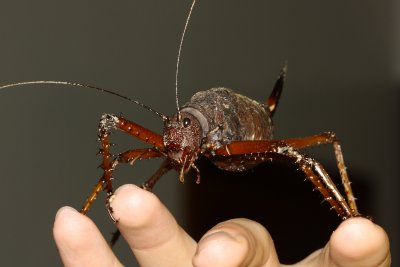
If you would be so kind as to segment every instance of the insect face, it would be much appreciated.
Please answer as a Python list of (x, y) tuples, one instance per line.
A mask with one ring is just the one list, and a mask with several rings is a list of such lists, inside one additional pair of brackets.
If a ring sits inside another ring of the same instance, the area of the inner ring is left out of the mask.
[(192, 114), (188, 112), (183, 111), (165, 120), (164, 121), (164, 133), (163, 135), (164, 145), (168, 153), (168, 157), (182, 164), (186, 161), (186, 158), (190, 158), (194, 161), (197, 157), (193, 156), (198, 154), (200, 148), (203, 135), (203, 129), (201, 124), (199, 120)]

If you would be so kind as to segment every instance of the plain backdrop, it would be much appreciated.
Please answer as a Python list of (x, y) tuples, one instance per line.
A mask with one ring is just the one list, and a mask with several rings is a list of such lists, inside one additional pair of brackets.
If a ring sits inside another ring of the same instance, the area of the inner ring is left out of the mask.
[[(399, 207), (399, 141), (400, 7), (397, 1), (320, 1), (314, 0), (292, 1), (219, 1), (201, 0), (197, 3), (186, 37), (182, 54), (179, 84), (179, 99), (183, 105), (196, 91), (216, 86), (226, 86), (259, 101), (265, 101), (285, 60), (289, 62), (288, 79), (275, 118), (276, 137), (299, 137), (333, 130), (340, 139), (348, 168), (363, 213), (371, 216), (388, 231), (392, 244), (393, 266), (400, 266)], [(166, 114), (172, 114), (176, 110), (174, 97), (175, 67), (179, 40), (191, 1), (46, 1), (13, 0), (0, 2), (0, 84), (30, 80), (56, 80), (75, 81), (103, 87), (138, 100)], [(119, 98), (94, 91), (74, 87), (37, 85), (0, 90), (0, 176), (1, 186), (0, 255), (2, 266), (61, 266), (52, 237), (53, 218), (59, 206), (70, 205), (79, 208), (100, 175), (97, 136), (98, 121), (102, 113), (122, 113), (134, 121), (159, 132), (163, 130), (158, 116)], [(245, 204), (268, 215), (268, 221), (282, 225), (272, 234), (279, 244), (279, 236), (291, 228), (307, 224), (297, 201), (287, 196), (290, 188), (314, 196), (315, 207), (332, 216), (332, 220), (320, 220), (319, 215), (311, 216), (312, 226), (320, 227), (326, 236), (317, 237), (322, 245), (338, 222), (326, 204), (320, 204), (321, 199), (297, 172), (294, 179), (299, 180), (299, 185), (276, 186), (266, 172), (261, 176), (267, 197), (271, 191), (282, 192), (271, 199), (276, 209), (268, 210), (263, 202), (249, 202), (245, 194), (236, 196)], [(208, 181), (219, 179), (207, 173), (219, 173), (206, 162), (202, 183), (192, 190), (193, 180), (188, 178), (184, 186), (180, 185), (175, 172), (168, 173), (155, 190), (185, 228), (198, 235), (191, 227), (197, 206), (188, 193), (199, 187), (200, 198), (206, 199)], [(123, 167), (116, 175), (118, 183), (141, 183), (158, 167), (159, 161), (138, 163), (134, 168)], [(107, 215), (102, 195), (88, 215), (93, 218), (107, 237), (114, 227)], [(327, 146), (306, 151), (335, 171), (332, 149)], [(228, 197), (229, 179), (215, 191), (225, 202), (220, 211), (236, 208)], [(115, 135), (116, 152), (141, 145), (122, 135)], [(123, 241), (115, 249), (126, 265), (134, 260)], [(292, 236), (299, 245), (285, 250), (314, 249), (307, 236), (302, 239)], [(284, 246), (278, 245), (285, 262), (291, 262), (307, 255), (286, 256)], [(279, 180), (291, 180), (290, 173), (284, 171)], [(244, 181), (254, 172), (247, 172), (239, 181)], [(283, 220), (276, 210), (286, 214)]]

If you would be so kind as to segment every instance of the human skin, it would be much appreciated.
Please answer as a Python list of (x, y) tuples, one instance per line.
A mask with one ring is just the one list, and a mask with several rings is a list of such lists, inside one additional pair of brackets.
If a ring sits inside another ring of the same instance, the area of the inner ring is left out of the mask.
[[(262, 266), (266, 267), (285, 266), (280, 264), (271, 238), (267, 230), (261, 225), (256, 222), (241, 218), (229, 220), (218, 224), (207, 232), (197, 244), (177, 223), (173, 216), (153, 193), (143, 190), (134, 185), (124, 185), (116, 191), (111, 204), (114, 212), (114, 217), (118, 219), (117, 227), (127, 242), (141, 267), (173, 267), (194, 266), (199, 267)], [(359, 266), (368, 267), (383, 267), (390, 266), (390, 249), (388, 236), (382, 228), (365, 218), (358, 217), (348, 219), (341, 223), (337, 229), (333, 232), (329, 241), (325, 247), (316, 251), (300, 262), (290, 266), (355, 267)], [(58, 212), (55, 219), (53, 231), (55, 240), (62, 260), (65, 266), (71, 267), (88, 266), (122, 266), (93, 222), (86, 216), (69, 207), (63, 207)]]

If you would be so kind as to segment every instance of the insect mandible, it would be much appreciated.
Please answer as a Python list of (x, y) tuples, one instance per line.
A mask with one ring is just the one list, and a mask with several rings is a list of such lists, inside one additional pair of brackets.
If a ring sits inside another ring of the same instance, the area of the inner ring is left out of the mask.
[[(176, 73), (176, 95), (177, 113), (171, 116), (166, 116), (139, 102), (102, 88), (78, 83), (58, 81), (32, 81), (16, 83), (0, 86), (0, 90), (10, 87), (33, 84), (56, 84), (78, 86), (101, 91), (122, 97), (139, 105), (155, 113), (162, 119), (164, 126), (163, 134), (156, 133), (120, 115), (108, 114), (102, 115), (99, 125), (99, 140), (101, 144), (102, 167), (103, 173), (84, 203), (80, 213), (86, 214), (99, 193), (104, 189), (107, 193), (107, 207), (113, 220), (110, 202), (114, 191), (112, 181), (114, 171), (120, 163), (133, 163), (138, 160), (157, 158), (164, 158), (163, 163), (156, 171), (141, 187), (147, 190), (151, 190), (160, 178), (168, 171), (174, 169), (178, 172), (179, 180), (183, 182), (187, 173), (192, 169), (196, 174), (196, 182), (200, 183), (200, 171), (196, 164), (197, 159), (201, 156), (206, 157), (218, 167), (224, 170), (237, 172), (245, 170), (267, 161), (280, 160), (290, 161), (297, 165), (305, 174), (307, 178), (337, 213), (343, 219), (359, 215), (344, 162), (341, 147), (334, 133), (328, 132), (306, 137), (296, 138), (273, 139), (273, 127), (272, 118), (277, 108), (286, 75), (286, 64), (282, 70), (269, 97), (265, 103), (261, 103), (239, 94), (227, 88), (220, 87), (198, 92), (183, 107), (178, 104), (177, 88), (179, 61), (184, 37), (195, 2), (193, 1), (186, 21), (179, 48)], [(304, 148), (330, 143), (333, 147), (345, 194), (341, 193), (321, 164), (318, 161), (298, 151)], [(114, 130), (119, 130), (150, 145), (145, 148), (137, 148), (123, 152), (113, 157), (110, 151), (110, 135)]]

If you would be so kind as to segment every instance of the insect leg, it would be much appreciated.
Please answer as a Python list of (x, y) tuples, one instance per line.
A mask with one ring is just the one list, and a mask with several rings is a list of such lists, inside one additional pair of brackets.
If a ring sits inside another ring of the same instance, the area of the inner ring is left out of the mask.
[(102, 162), (100, 166), (103, 168), (103, 174), (91, 192), (88, 196), (80, 212), (83, 214), (87, 213), (90, 207), (95, 200), (100, 191), (106, 186), (107, 190), (107, 199), (112, 193), (112, 185), (111, 181), (112, 169), (110, 159), (111, 155), (110, 150), (109, 134), (110, 134), (108, 130), (101, 126), (100, 122), (99, 133), (100, 131), (99, 138), (102, 147), (99, 152), (102, 156)]
[(141, 185), (141, 189), (142, 188), (146, 190), (151, 191), (154, 186), (159, 179), (167, 172), (172, 169), (172, 167), (167, 159), (165, 160), (164, 160), (162, 164), (156, 172), (147, 180)]
[[(151, 191), (154, 186), (159, 179), (167, 172), (172, 168), (169, 163), (168, 160), (164, 160), (162, 164), (156, 172), (145, 182), (140, 187), (146, 190)], [(117, 229), (112, 235), (112, 237), (109, 242), (110, 247), (113, 247), (118, 240), (121, 234), (119, 230)], [(131, 160), (141, 159), (142, 158), (133, 157), (127, 156), (129, 155), (136, 154), (134, 153), (135, 151), (133, 149), (132, 151), (128, 151), (122, 154), (121, 155), (125, 154), (127, 157), (125, 161), (126, 162), (131, 162)], [(129, 159), (130, 157), (131, 159), (130, 161)]]
[[(109, 203), (109, 198), (113, 195), (112, 185), (109, 186), (108, 184), (111, 184), (112, 176), (111, 176), (116, 167), (120, 163), (128, 163), (133, 164), (137, 160), (154, 158), (159, 157), (165, 156), (160, 152), (154, 148), (150, 148), (138, 149), (130, 150), (120, 154), (110, 163), (109, 160), (110, 154), (106, 144), (105, 146), (103, 142), (108, 142), (108, 140), (102, 139), (102, 144), (104, 148), (100, 152), (103, 156), (103, 162), (101, 165), (104, 170), (104, 172), (98, 183), (97, 183), (92, 191), (89, 195), (82, 209), (81, 208), (81, 213), (86, 214), (92, 203), (95, 199), (98, 193), (103, 189), (107, 190), (107, 203)], [(106, 183), (108, 185), (105, 189), (104, 187)], [(107, 205), (110, 210), (109, 204)], [(109, 212), (112, 213), (112, 211)]]
[(353, 194), (350, 181), (347, 173), (346, 168), (344, 161), (343, 155), (339, 141), (336, 137), (335, 133), (331, 132), (326, 132), (317, 135), (299, 138), (295, 138), (283, 139), (281, 141), (288, 144), (297, 149), (324, 144), (332, 144), (334, 151), (338, 169), (340, 174), (341, 179), (349, 205), (352, 210), (354, 214), (359, 214), (356, 203), (356, 199)]
[(162, 150), (164, 148), (163, 137), (160, 135), (134, 122), (128, 120), (121, 116), (112, 115), (108, 114), (103, 114), (100, 124), (103, 123), (105, 128), (112, 129), (118, 129), (138, 139)]
[[(87, 198), (81, 210), (81, 214), (86, 214), (100, 191), (103, 189), (107, 191), (107, 203), (108, 203), (113, 194), (112, 181), (112, 173), (117, 164), (120, 162), (136, 160), (138, 158), (144, 158), (159, 157), (163, 156), (161, 150), (163, 150), (163, 141), (161, 136), (133, 122), (127, 120), (121, 116), (119, 116), (108, 114), (104, 114), (101, 118), (99, 125), (99, 139), (101, 143), (101, 148), (99, 153), (102, 155), (102, 162), (101, 166), (104, 171), (102, 176)], [(111, 158), (109, 136), (114, 129), (119, 129), (147, 143), (154, 145), (155, 149), (140, 149), (126, 152), (126, 154), (122, 154), (116, 159), (111, 162)], [(111, 217), (112, 211), (109, 209)]]
[[(351, 209), (346, 200), (341, 194), (325, 170), (320, 163), (309, 157), (301, 154), (298, 154), (299, 159), (296, 163), (299, 165), (301, 170), (305, 173), (307, 177), (313, 184), (318, 191), (323, 195), (325, 200), (327, 200), (340, 216), (344, 219), (359, 215)], [(321, 190), (322, 184), (326, 190)], [(331, 201), (334, 199), (336, 201)]]
[(283, 160), (290, 160), (296, 164), (306, 175), (308, 179), (312, 182), (315, 188), (322, 194), (324, 198), (343, 219), (357, 215), (359, 214), (350, 208), (346, 200), (341, 194), (321, 164), (309, 157), (300, 153), (291, 146), (279, 140), (273, 140), (269, 141), (236, 141), (229, 144), (214, 151), (215, 155), (217, 155), (213, 160), (221, 159), (218, 162), (222, 164), (235, 164), (237, 169), (244, 168), (266, 161), (278, 159)]

